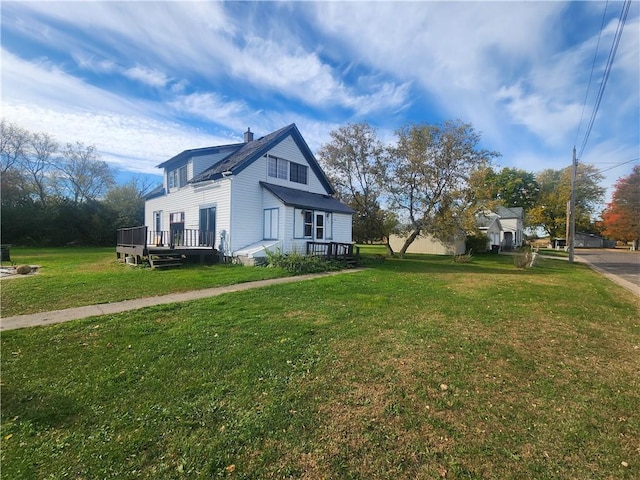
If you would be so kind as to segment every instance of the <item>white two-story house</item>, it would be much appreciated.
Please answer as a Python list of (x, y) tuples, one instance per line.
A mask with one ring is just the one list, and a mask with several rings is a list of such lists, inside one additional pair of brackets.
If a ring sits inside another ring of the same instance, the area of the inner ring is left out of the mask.
[(157, 166), (163, 170), (163, 185), (148, 195), (145, 204), (146, 243), (150, 246), (159, 247), (214, 248), (221, 256), (237, 258), (243, 261), (265, 256), (266, 249), (273, 251), (309, 253), (309, 246), (334, 245), (352, 245), (352, 209), (333, 197), (335, 191), (294, 123), (255, 140), (249, 128), (243, 137), (245, 142), (183, 151)]

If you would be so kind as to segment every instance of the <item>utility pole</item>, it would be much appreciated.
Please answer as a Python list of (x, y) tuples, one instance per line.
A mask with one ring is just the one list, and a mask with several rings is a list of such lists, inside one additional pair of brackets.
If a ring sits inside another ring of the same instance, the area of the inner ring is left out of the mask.
[(571, 190), (569, 210), (569, 234), (567, 240), (568, 243), (569, 259), (570, 264), (574, 262), (575, 225), (575, 206), (576, 208), (575, 189), (577, 166), (576, 149), (574, 145), (573, 151), (571, 185)]

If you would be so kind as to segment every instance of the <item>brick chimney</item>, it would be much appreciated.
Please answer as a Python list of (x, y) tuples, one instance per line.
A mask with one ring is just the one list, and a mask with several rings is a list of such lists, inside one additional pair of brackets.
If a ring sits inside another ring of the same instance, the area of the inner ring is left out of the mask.
[(252, 141), (253, 141), (253, 132), (251, 132), (249, 126), (247, 130), (244, 134), (244, 143), (248, 143)]

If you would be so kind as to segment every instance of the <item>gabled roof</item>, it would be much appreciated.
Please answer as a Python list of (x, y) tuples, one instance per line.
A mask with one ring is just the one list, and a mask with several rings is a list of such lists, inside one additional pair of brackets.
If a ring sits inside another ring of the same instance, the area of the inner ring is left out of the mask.
[(163, 185), (159, 185), (144, 196), (145, 200), (147, 200), (161, 196), (165, 195), (165, 190)]
[(506, 219), (510, 218), (514, 218), (523, 219), (523, 207), (511, 207), (497, 206), (494, 210), (500, 217)]
[(267, 183), (265, 182), (260, 182), (260, 185), (280, 200), (286, 205), (297, 207), (340, 213), (353, 214), (354, 210), (342, 203), (338, 200), (328, 195), (318, 194)]
[(189, 183), (195, 183), (222, 178), (224, 173), (230, 172), (232, 175), (236, 175), (253, 162), (265, 154), (275, 146), (290, 135), (304, 156), (313, 171), (329, 195), (335, 191), (294, 123), (287, 126), (253, 141), (242, 144), (229, 155), (192, 179)]
[(231, 144), (186, 150), (163, 162), (156, 167), (159, 168), (164, 168), (168, 167), (172, 164), (177, 164), (187, 160), (190, 158), (214, 154), (226, 151), (230, 154), (236, 151), (242, 147), (245, 143), (238, 143), (234, 144)]
[(498, 215), (492, 212), (490, 213), (478, 214), (476, 217), (476, 225), (478, 229), (483, 230), (489, 230), (496, 223), (501, 231), (502, 227)]

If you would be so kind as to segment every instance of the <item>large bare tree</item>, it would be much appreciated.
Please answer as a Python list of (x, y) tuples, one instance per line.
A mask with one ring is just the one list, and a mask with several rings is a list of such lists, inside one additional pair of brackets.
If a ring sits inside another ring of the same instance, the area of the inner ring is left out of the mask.
[(100, 159), (100, 155), (95, 146), (85, 146), (81, 141), (74, 144), (67, 143), (58, 166), (60, 186), (66, 195), (76, 203), (80, 203), (101, 198), (115, 183), (113, 170), (108, 164)]
[(55, 166), (55, 160), (54, 156), (59, 149), (59, 145), (52, 136), (46, 133), (31, 133), (29, 137), (26, 154), (22, 158), (20, 162), (24, 176), (26, 176), (32, 190), (42, 205), (46, 205), (48, 196), (48, 188), (53, 177), (53, 170)]
[(23, 128), (15, 124), (8, 122), (3, 118), (0, 122), (0, 173), (4, 174), (10, 169), (18, 167), (20, 162), (26, 153), (30, 137), (30, 132)]
[(460, 230), (466, 229), (475, 213), (469, 179), (474, 172), (487, 166), (498, 153), (479, 148), (480, 136), (470, 124), (449, 120), (443, 124), (415, 124), (402, 127), (396, 132), (397, 144), (389, 150), (388, 161), (384, 163), (385, 187), (392, 205), (407, 223), (407, 238), (398, 254), (404, 255), (407, 249), (422, 232), (444, 240), (450, 238)]

